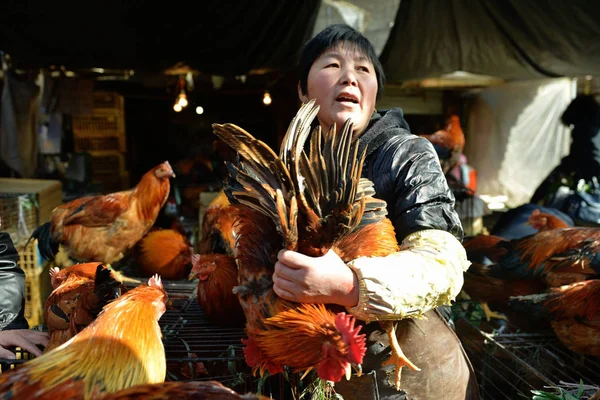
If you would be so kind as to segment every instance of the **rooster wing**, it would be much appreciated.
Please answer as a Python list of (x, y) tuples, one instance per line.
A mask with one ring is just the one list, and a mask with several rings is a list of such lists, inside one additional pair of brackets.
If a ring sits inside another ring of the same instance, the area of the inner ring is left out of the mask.
[(108, 225), (113, 222), (131, 206), (131, 201), (132, 197), (130, 192), (119, 192), (102, 196), (92, 197), (81, 204), (71, 212), (64, 217), (63, 222), (63, 226), (77, 224), (89, 227), (96, 227)]

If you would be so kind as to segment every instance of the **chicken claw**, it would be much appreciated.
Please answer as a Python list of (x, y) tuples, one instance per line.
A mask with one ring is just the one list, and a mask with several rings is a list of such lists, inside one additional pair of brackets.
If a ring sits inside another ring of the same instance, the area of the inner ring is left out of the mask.
[(420, 371), (420, 368), (415, 365), (405, 356), (397, 340), (395, 329), (393, 322), (385, 322), (387, 323), (382, 323), (388, 335), (389, 340), (392, 352), (389, 359), (382, 363), (382, 366), (394, 365), (396, 369), (395, 386), (397, 390), (400, 390), (400, 386), (402, 367), (406, 365), (414, 371)]
[(493, 318), (507, 320), (506, 316), (500, 313), (491, 310), (488, 305), (487, 302), (480, 302), (483, 311), (488, 322)]

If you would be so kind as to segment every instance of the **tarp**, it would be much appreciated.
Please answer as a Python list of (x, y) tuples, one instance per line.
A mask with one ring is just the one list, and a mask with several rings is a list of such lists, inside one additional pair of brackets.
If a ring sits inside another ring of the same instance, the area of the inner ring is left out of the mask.
[(528, 202), (535, 189), (547, 175), (569, 151), (570, 137), (570, 129), (560, 122), (560, 118), (574, 96), (572, 79), (567, 78), (517, 81), (485, 89), (468, 100), (469, 116), (467, 123), (465, 153), (469, 162), (477, 171), (477, 194), (494, 196), (505, 195), (509, 198), (506, 204), (510, 207), (515, 207)]
[(597, 1), (581, 0), (562, 1), (555, 0), (401, 0), (395, 23), (381, 56), (388, 81), (393, 82), (435, 77), (456, 71), (501, 77), (508, 80), (566, 76), (596, 75), (600, 74), (600, 6)]
[(41, 0), (6, 0), (0, 2), (0, 50), (11, 55), (17, 67), (46, 67), (52, 65), (63, 65), (70, 69), (102, 67), (155, 72), (182, 62), (202, 72), (221, 75), (245, 74), (250, 70), (263, 68), (290, 69), (295, 67), (298, 53), (304, 42), (310, 38), (321, 0), (286, 1), (274, 0), (256, 1), (214, 0), (162, 2), (106, 0), (94, 3), (69, 0), (60, 2)]
[(0, 104), (0, 157), (4, 163), (18, 174), (22, 178), (33, 178), (37, 164), (37, 143), (38, 125), (40, 110), (40, 87), (31, 79), (22, 79), (12, 72), (4, 71), (4, 82)]

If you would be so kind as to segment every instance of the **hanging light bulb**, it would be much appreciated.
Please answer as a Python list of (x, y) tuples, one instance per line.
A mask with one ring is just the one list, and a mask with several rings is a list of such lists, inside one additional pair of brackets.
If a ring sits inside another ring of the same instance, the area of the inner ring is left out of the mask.
[(188, 104), (187, 95), (186, 97), (185, 91), (182, 90), (178, 97), (177, 104), (178, 104), (183, 108), (185, 108)]
[(179, 103), (175, 103), (173, 107), (173, 110), (176, 112), (180, 112), (182, 111), (182, 107)]
[(180, 107), (181, 109), (187, 107), (188, 103), (187, 97), (185, 89), (185, 80), (183, 76), (179, 76), (178, 82), (177, 83), (176, 92), (179, 91), (178, 98), (177, 96), (176, 102)]
[(269, 105), (272, 103), (272, 99), (268, 91), (265, 91), (263, 98), (263, 103), (268, 106)]
[(199, 115), (203, 114), (204, 110), (202, 106), (197, 106), (196, 109), (196, 113)]

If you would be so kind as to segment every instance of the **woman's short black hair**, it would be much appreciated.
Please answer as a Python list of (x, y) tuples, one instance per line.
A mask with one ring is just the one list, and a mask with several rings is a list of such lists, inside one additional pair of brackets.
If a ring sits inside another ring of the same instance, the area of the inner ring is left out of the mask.
[(372, 63), (374, 67), (378, 83), (377, 98), (381, 95), (385, 81), (385, 77), (382, 66), (373, 46), (369, 40), (359, 32), (345, 24), (335, 24), (327, 27), (306, 43), (302, 51), (299, 62), (298, 69), (302, 93), (306, 94), (307, 90), (307, 80), (310, 69), (315, 60), (327, 50), (341, 43), (346, 42), (350, 43), (355, 46), (360, 52), (364, 53)]

